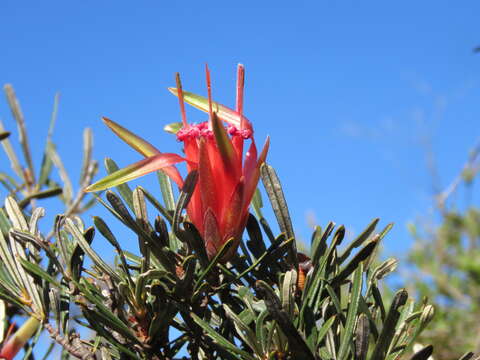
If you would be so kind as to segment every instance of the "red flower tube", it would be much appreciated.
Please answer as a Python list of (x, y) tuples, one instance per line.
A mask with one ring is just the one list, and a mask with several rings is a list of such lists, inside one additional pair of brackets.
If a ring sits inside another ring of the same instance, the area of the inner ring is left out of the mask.
[[(119, 136), (147, 158), (124, 169), (119, 170), (87, 188), (86, 191), (96, 191), (115, 186), (137, 177), (156, 170), (163, 170), (180, 188), (184, 182), (174, 164), (186, 160), (188, 171), (197, 170), (199, 175), (197, 184), (187, 209), (187, 216), (199, 231), (204, 241), (208, 256), (212, 259), (227, 240), (234, 238), (234, 245), (221, 261), (227, 261), (234, 253), (240, 241), (248, 216), (248, 209), (259, 180), (261, 166), (265, 161), (269, 145), (268, 137), (262, 151), (258, 156), (251, 124), (243, 115), (243, 101), (244, 67), (239, 64), (237, 76), (237, 95), (235, 111), (212, 101), (211, 96), (210, 75), (207, 67), (207, 77), (208, 99), (182, 90), (180, 81), (177, 74), (177, 88), (168, 89), (179, 98), (182, 118), (182, 127), (177, 134), (177, 139), (184, 143), (184, 158), (174, 154), (162, 153), (150, 144), (112, 121), (104, 118), (105, 123)], [(186, 119), (184, 101), (201, 110), (209, 113), (208, 121), (197, 124), (189, 124)], [(250, 145), (244, 156), (244, 142), (250, 140)]]

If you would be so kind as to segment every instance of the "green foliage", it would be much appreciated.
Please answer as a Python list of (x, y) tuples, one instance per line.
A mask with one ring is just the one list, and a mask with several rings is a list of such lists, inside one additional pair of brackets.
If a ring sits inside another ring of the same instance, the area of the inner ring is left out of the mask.
[[(52, 343), (62, 346), (62, 359), (175, 359), (186, 353), (193, 359), (348, 359), (391, 360), (410, 356), (413, 343), (432, 318), (433, 307), (425, 302), (416, 305), (403, 288), (388, 303), (382, 295), (380, 284), (396, 267), (396, 260), (390, 258), (378, 265), (374, 259), (380, 243), (391, 228), (391, 223), (377, 232), (378, 219), (374, 219), (352, 243), (343, 245), (346, 228), (330, 223), (323, 229), (317, 226), (312, 236), (310, 257), (297, 253), (293, 228), (281, 186), (274, 169), (268, 165), (262, 167), (262, 181), (282, 233), (275, 236), (263, 213), (264, 202), (258, 190), (252, 204), (255, 215), (249, 217), (242, 251), (229, 262), (222, 263), (223, 254), (229, 251), (232, 241), (227, 241), (212, 260), (208, 258), (200, 235), (184, 213), (198, 178), (194, 171), (189, 174), (177, 199), (168, 178), (159, 173), (159, 198), (141, 187), (132, 189), (126, 183), (96, 198), (113, 216), (108, 218), (94, 217), (92, 227), (78, 216), (94, 202), (84, 200), (82, 190), (74, 197), (71, 183), (51, 140), (50, 132), (39, 177), (33, 177), (33, 164), (29, 159), (24, 170), (5, 136), (3, 141), (14, 170), (21, 179), (18, 183), (5, 174), (3, 178), (9, 193), (0, 212), (0, 298), (18, 314), (26, 314), (37, 317), (52, 338)], [(64, 214), (56, 216), (52, 231), (44, 234), (37, 225), (46, 211), (36, 205), (41, 190), (45, 196), (59, 196), (66, 206)], [(89, 185), (96, 167), (91, 159), (91, 134), (86, 132), (81, 189)], [(123, 249), (123, 234), (111, 232), (109, 223), (118, 220), (138, 241), (138, 252), (132, 253)], [(106, 240), (116, 252), (114, 262), (109, 264), (92, 243)], [(414, 354), (412, 359), (427, 359), (431, 352), (431, 345)], [(56, 184), (51, 175), (52, 165), (58, 168), (63, 185)], [(28, 159), (29, 149), (26, 145), (26, 134), (20, 125), (23, 154)], [(17, 122), (22, 120), (11, 91), (9, 96)], [(118, 169), (113, 160), (106, 160), (106, 168), (110, 173)], [(11, 322), (11, 317), (0, 307), (4, 322)], [(80, 338), (80, 328), (89, 330), (89, 337)]]
[[(433, 343), (435, 350), (435, 359), (451, 359), (471, 350), (480, 351), (480, 327), (478, 321), (480, 317), (480, 208), (469, 200), (473, 193), (474, 181), (480, 168), (479, 151), (478, 147), (471, 154), (464, 168), (453, 182), (442, 192), (437, 195), (436, 214), (439, 220), (425, 221), (410, 225), (410, 230), (415, 239), (415, 245), (408, 258), (416, 266), (411, 287), (421, 296), (427, 296), (435, 303), (436, 313), (436, 320), (420, 338), (420, 342)], [(461, 193), (467, 196), (467, 201), (464, 205), (458, 200)]]

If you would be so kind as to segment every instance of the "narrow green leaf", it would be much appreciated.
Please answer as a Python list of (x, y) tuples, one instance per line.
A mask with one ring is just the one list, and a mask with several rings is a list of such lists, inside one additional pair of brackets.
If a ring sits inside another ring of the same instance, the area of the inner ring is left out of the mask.
[(93, 141), (93, 134), (91, 129), (85, 128), (83, 134), (83, 155), (81, 171), (80, 176), (80, 185), (84, 184), (85, 180), (88, 175), (89, 169), (92, 161)]
[[(145, 196), (150, 202), (160, 213), (171, 225), (173, 222), (173, 217), (172, 215), (175, 209), (175, 204), (172, 205), (174, 206), (173, 210), (168, 209), (164, 207), (154, 198), (152, 194), (142, 187), (140, 185), (138, 188), (143, 192)], [(156, 173), (160, 176), (165, 176), (165, 178), (169, 181), (168, 177), (167, 177), (160, 172)]]
[(368, 350), (369, 339), (370, 331), (369, 320), (367, 316), (363, 313), (358, 316), (355, 334), (355, 349), (354, 360), (365, 360), (367, 356)]
[[(344, 316), (340, 300), (335, 291), (330, 285), (326, 284), (325, 287), (330, 297), (329, 300), (334, 306), (338, 316), (338, 318), (340, 318), (343, 324), (345, 321), (345, 316)], [(315, 307), (318, 308), (318, 306)]]
[(360, 297), (359, 307), (361, 313), (367, 316), (369, 323), (369, 331), (370, 333), (373, 337), (374, 341), (377, 341), (379, 334), (375, 321), (375, 320), (370, 310), (369, 306), (363, 297)]
[(63, 189), (59, 187), (55, 187), (42, 191), (36, 192), (32, 194), (30, 194), (19, 202), (18, 206), (22, 209), (23, 209), (29, 204), (32, 199), (41, 199), (53, 197), (60, 195), (63, 193)]
[[(125, 324), (114, 314), (105, 306), (102, 299), (100, 299), (90, 291), (88, 283), (82, 278), (80, 285), (79, 283), (80, 290), (85, 297), (93, 304), (94, 304), (96, 309), (95, 314), (100, 317), (100, 322), (104, 321), (107, 322), (106, 325), (117, 331), (128, 339), (137, 343), (138, 341), (131, 331), (129, 327)], [(89, 324), (92, 324), (91, 320)]]
[[(148, 233), (152, 233), (153, 231), (148, 221), (148, 216), (144, 196), (142, 192), (137, 188), (133, 191), (133, 198), (134, 212), (136, 217), (136, 221), (139, 227)], [(139, 245), (141, 253), (143, 257), (142, 273), (148, 270), (150, 266), (150, 242), (145, 238), (140, 235), (139, 238)]]
[(378, 252), (378, 248), (381, 241), (385, 236), (393, 227), (394, 223), (390, 223), (385, 226), (385, 227), (380, 233), (375, 236), (374, 236), (372, 240), (377, 242), (377, 245), (372, 253), (366, 262), (365, 263), (365, 267), (364, 265), (365, 270), (368, 270), (372, 264), (376, 257), (376, 253)]
[(113, 269), (101, 259), (99, 255), (94, 251), (86, 240), (84, 236), (78, 228), (71, 219), (67, 218), (65, 220), (65, 224), (68, 230), (74, 237), (77, 242), (83, 250), (92, 260), (95, 264), (100, 269), (111, 277), (116, 281), (120, 281), (121, 279)]
[(383, 278), (387, 275), (392, 272), (396, 269), (398, 264), (398, 260), (393, 258), (389, 258), (382, 263), (372, 272), (372, 277), (371, 275), (372, 280), (377, 281), (381, 280)]
[(135, 289), (135, 297), (137, 304), (144, 304), (145, 298), (148, 294), (145, 287), (149, 282), (155, 279), (159, 279), (163, 277), (167, 276), (168, 272), (161, 270), (152, 269), (139, 275), (136, 282)]
[(133, 282), (130, 276), (130, 272), (129, 272), (125, 254), (120, 245), (113, 234), (108, 226), (100, 217), (94, 216), (93, 221), (96, 227), (100, 232), (109, 242), (115, 249), (119, 255), (123, 270), (127, 276), (130, 285), (133, 286)]
[[(116, 186), (116, 188), (123, 199), (130, 209), (133, 210), (133, 193), (130, 187), (127, 183), (123, 183)], [(110, 175), (120, 170), (119, 169), (119, 168), (115, 161), (110, 158), (105, 158), (104, 163), (106, 169), (109, 175)]]
[(173, 212), (175, 209), (175, 200), (173, 192), (172, 184), (170, 178), (162, 172), (160, 171), (158, 172), (157, 173), (158, 179), (160, 186), (162, 195), (165, 205), (166, 209)]
[(295, 300), (295, 295), (297, 280), (297, 273), (295, 269), (291, 269), (285, 273), (283, 284), (281, 292), (282, 307), (285, 312), (289, 315), (290, 320), (294, 320)]
[[(261, 177), (269, 198), (280, 228), (281, 232), (285, 233), (287, 238), (295, 238), (292, 224), (284, 194), (278, 177), (274, 169), (264, 162), (261, 167)], [(295, 242), (292, 242), (292, 247), (289, 252), (289, 261), (296, 269), (298, 266), (297, 251)]]
[(250, 347), (250, 349), (260, 357), (262, 356), (262, 350), (252, 329), (246, 324), (225, 304), (222, 305), (228, 318), (232, 320), (237, 331), (237, 335)]
[(46, 184), (47, 183), (51, 173), (53, 167), (53, 163), (50, 157), (51, 150), (52, 144), (47, 140), (42, 160), (39, 177), (38, 184), (41, 186)]
[(202, 269), (206, 269), (210, 263), (210, 259), (208, 257), (203, 239), (194, 225), (189, 222), (185, 221), (183, 223), (185, 230), (183, 231), (179, 229), (177, 232), (177, 236), (184, 242), (189, 245), (188, 246), (195, 254), (201, 265)]
[(45, 209), (40, 207), (34, 209), (30, 218), (28, 226), (29, 228), (29, 232), (34, 235), (38, 235), (38, 222), (41, 218), (45, 216)]
[(170, 166), (177, 163), (185, 161), (185, 159), (178, 155), (173, 153), (164, 153), (160, 154), (157, 154), (130, 165), (107, 176), (86, 188), (85, 191), (90, 192), (104, 190), (119, 185), (147, 174)]
[[(15, 173), (20, 179), (24, 180), (24, 176), (22, 166), (21, 166), (15, 151), (12, 146), (10, 140), (11, 139), (5, 138), (1, 143), (3, 148), (9, 159), (11, 166)], [(3, 123), (0, 119), (0, 132), (4, 132), (6, 131)]]
[(105, 117), (101, 118), (105, 124), (119, 137), (125, 142), (138, 152), (146, 157), (150, 157), (160, 153), (158, 149), (148, 142), (142, 138), (123, 127), (117, 123)]
[(358, 247), (360, 246), (368, 239), (375, 229), (380, 219), (379, 218), (375, 218), (367, 227), (363, 232), (359, 234), (355, 240), (350, 243), (339, 259), (341, 264), (342, 263), (343, 263), (348, 257), (353, 249)]
[(73, 187), (72, 182), (64, 165), (62, 160), (55, 147), (52, 143), (48, 149), (49, 153), (48, 155), (51, 160), (53, 164), (57, 169), (59, 175), (63, 183), (63, 196), (67, 204), (71, 203), (73, 199)]
[(180, 130), (183, 126), (183, 123), (181, 122), (173, 122), (175, 123), (171, 123), (164, 126), (164, 131), (176, 135)]
[(16, 96), (13, 88), (11, 84), (6, 84), (4, 88), (9, 105), (14, 118), (17, 123), (19, 134), (20, 142), (22, 150), (30, 175), (32, 183), (35, 183), (35, 175), (33, 163), (26, 128), (24, 117), (19, 104), (18, 100)]
[(257, 187), (254, 194), (254, 195), (252, 199), (251, 204), (253, 208), (257, 218), (263, 218), (262, 210), (263, 206), (263, 202), (261, 194), (259, 189)]
[[(327, 249), (327, 240), (329, 236), (330, 236), (334, 229), (336, 224), (333, 222), (328, 222), (327, 226), (321, 235), (321, 237), (317, 236), (313, 237), (314, 242), (312, 244), (312, 263), (315, 268), (320, 263), (320, 259), (324, 256)], [(333, 248), (339, 244), (333, 243), (329, 252), (330, 253)]]
[(256, 281), (256, 287), (258, 295), (264, 300), (268, 310), (273, 319), (275, 319), (287, 339), (293, 357), (299, 359), (313, 360), (315, 359), (304, 339), (295, 327), (281, 307), (281, 302), (273, 290), (268, 284), (261, 280)]
[(233, 344), (221, 335), (206, 322), (199, 317), (194, 313), (190, 313), (190, 315), (193, 319), (207, 334), (211, 339), (221, 346), (226, 350), (234, 354), (239, 355), (246, 360), (255, 360), (255, 358), (245, 351), (241, 350), (234, 344)]
[(386, 316), (386, 312), (382, 297), (380, 292), (378, 288), (374, 283), (371, 287), (372, 296), (373, 296), (375, 304), (380, 311), (380, 315), (382, 320), (385, 320)]
[(266, 251), (266, 247), (263, 239), (260, 227), (255, 217), (250, 212), (247, 222), (247, 226), (246, 226), (249, 237), (249, 240), (247, 240), (247, 244), (248, 248), (253, 255), (257, 258), (262, 255)]
[[(172, 224), (172, 215), (175, 211), (175, 198), (173, 194), (173, 190), (172, 183), (169, 177), (162, 172), (161, 171), (157, 171), (158, 180), (162, 194), (163, 201), (167, 210), (168, 210), (167, 219), (169, 219), (170, 224)], [(172, 251), (178, 251), (182, 246), (182, 244), (172, 231), (169, 235), (169, 246)]]
[(331, 280), (331, 286), (335, 288), (341, 284), (347, 277), (355, 271), (361, 262), (367, 259), (371, 254), (374, 250), (377, 244), (377, 241), (371, 241), (357, 253), (347, 265), (340, 272), (335, 278)]
[(327, 333), (331, 328), (333, 324), (338, 318), (338, 316), (336, 315), (332, 315), (328, 320), (324, 322), (322, 326), (318, 332), (317, 342), (317, 346), (319, 346), (322, 341)]
[(399, 308), (405, 304), (408, 298), (408, 294), (405, 289), (400, 289), (395, 295), (384, 323), (383, 328), (380, 334), (375, 347), (369, 360), (381, 360), (385, 358), (386, 352), (392, 340), (395, 330), (396, 325), (400, 316)]
[(196, 184), (198, 180), (198, 171), (194, 170), (187, 175), (184, 184), (179, 197), (177, 203), (173, 219), (173, 225), (172, 225), (174, 233), (177, 234), (179, 228), (181, 215), (183, 211), (187, 206), (193, 194)]
[(121, 198), (117, 194), (112, 191), (108, 190), (106, 193), (107, 202), (108, 201), (114, 209), (110, 210), (108, 206), (106, 206), (99, 198), (99, 200), (105, 206), (122, 222), (128, 227), (133, 230), (137, 228), (138, 226), (136, 222), (131, 215), (128, 210)]
[(23, 267), (31, 274), (35, 276), (38, 276), (49, 283), (55, 286), (56, 287), (60, 288), (60, 285), (56, 279), (54, 278), (44, 270), (38, 265), (30, 262), (24, 259), (19, 259), (20, 262)]
[(8, 236), (9, 231), (12, 226), (3, 208), (0, 208), (0, 228), (1, 232), (4, 236)]
[(259, 315), (255, 321), (255, 333), (256, 337), (258, 340), (262, 350), (263, 354), (265, 354), (269, 351), (267, 341), (267, 328), (265, 322), (266, 319), (269, 314), (268, 310), (263, 310)]
[(353, 278), (352, 289), (350, 295), (350, 302), (348, 308), (348, 312), (344, 329), (341, 339), (339, 352), (338, 353), (338, 359), (343, 360), (347, 359), (349, 355), (349, 350), (353, 348), (354, 328), (356, 320), (359, 303), (361, 295), (362, 285), (362, 280), (363, 268), (361, 263), (354, 273)]
[(409, 358), (411, 359), (409, 360), (428, 360), (433, 353), (433, 346), (431, 345), (429, 345), (424, 347)]
[(12, 222), (14, 227), (20, 230), (27, 231), (29, 230), (28, 225), (23, 214), (20, 209), (19, 205), (17, 203), (14, 199), (14, 198), (9, 196), (5, 200), (5, 209), (9, 217)]
[(220, 260), (224, 255), (226, 253), (230, 250), (233, 245), (235, 241), (232, 237), (224, 243), (215, 256), (210, 262), (206, 269), (201, 273), (199, 277), (194, 286), (194, 291), (196, 291), (201, 284), (203, 280), (210, 272)]
[(26, 292), (30, 298), (32, 302), (31, 308), (33, 313), (38, 317), (43, 318), (45, 314), (44, 310), (43, 303), (40, 296), (41, 290), (36, 284), (33, 277), (27, 273), (21, 264), (21, 259), (28, 261), (25, 249), (12, 235), (9, 238), (10, 247), (13, 260), (15, 263), (15, 267), (18, 275), (21, 281), (18, 285), (22, 284), (23, 288)]
[(0, 299), (4, 301), (9, 304), (15, 305), (19, 308), (28, 313), (31, 311), (20, 299), (20, 296), (16, 296), (16, 295), (6, 290), (6, 287), (2, 287), (0, 284)]

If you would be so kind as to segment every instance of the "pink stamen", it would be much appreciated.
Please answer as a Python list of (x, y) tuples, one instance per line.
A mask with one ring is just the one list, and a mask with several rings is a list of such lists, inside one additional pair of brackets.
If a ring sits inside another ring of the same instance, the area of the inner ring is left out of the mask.
[[(183, 128), (178, 131), (177, 136), (177, 141), (183, 141), (191, 139), (209, 138), (210, 139), (214, 137), (213, 131), (209, 127), (208, 122), (203, 122), (198, 124), (189, 124), (188, 128)], [(244, 139), (250, 139), (253, 135), (253, 131), (250, 129), (244, 129), (242, 130), (231, 124), (227, 126), (227, 130), (228, 134), (232, 137), (240, 136)]]
[(239, 129), (235, 126), (230, 124), (227, 129), (228, 133), (233, 137), (236, 136), (240, 136), (244, 138), (245, 140), (248, 139), (252, 138), (253, 134), (253, 131), (250, 129)]
[(213, 131), (208, 128), (208, 122), (203, 122), (198, 124), (190, 124), (189, 128), (184, 128), (180, 129), (177, 133), (177, 141), (183, 141), (191, 139), (209, 138), (213, 138)]

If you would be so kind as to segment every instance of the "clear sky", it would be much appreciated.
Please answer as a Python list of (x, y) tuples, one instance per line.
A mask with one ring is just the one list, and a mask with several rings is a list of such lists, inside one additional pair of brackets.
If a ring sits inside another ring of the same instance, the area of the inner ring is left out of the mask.
[[(101, 123), (100, 116), (107, 116), (144, 137), (166, 152), (180, 152), (180, 146), (172, 136), (162, 131), (164, 124), (180, 120), (177, 101), (165, 88), (174, 85), (174, 72), (182, 73), (184, 89), (205, 94), (203, 64), (209, 63), (213, 78), (213, 96), (218, 101), (233, 107), (236, 65), (240, 62), (247, 66), (245, 112), (255, 126), (257, 143), (262, 144), (267, 135), (272, 136), (268, 162), (277, 169), (283, 183), (297, 233), (306, 240), (310, 235), (307, 219), (313, 215), (317, 224), (324, 225), (330, 220), (344, 224), (354, 233), (361, 231), (374, 217), (381, 217), (382, 223), (395, 222), (396, 226), (384, 244), (387, 251), (400, 253), (412, 245), (405, 223), (427, 212), (431, 204), (432, 178), (427, 167), (426, 154), (431, 151), (435, 156), (441, 186), (446, 186), (464, 163), (468, 151), (479, 138), (479, 85), (480, 55), (473, 54), (472, 49), (480, 44), (478, 15), (480, 10), (479, 2), (425, 1), (384, 2), (330, 1), (180, 1), (4, 1), (0, 5), (0, 82), (14, 84), (28, 122), (37, 164), (40, 160), (55, 92), (61, 92), (60, 111), (54, 139), (70, 171), (77, 175), (81, 157), (81, 131), (90, 126), (95, 134), (95, 157), (100, 160), (109, 155), (123, 166), (139, 160), (138, 154), (120, 141)], [(11, 129), (14, 125), (5, 101), (0, 103), (0, 116)], [(159, 192), (153, 175), (135, 182)], [(190, 121), (202, 121), (206, 118), (193, 108), (188, 113)], [(1, 166), (8, 166), (5, 155), (0, 155)], [(92, 213), (105, 213), (98, 206)]]

